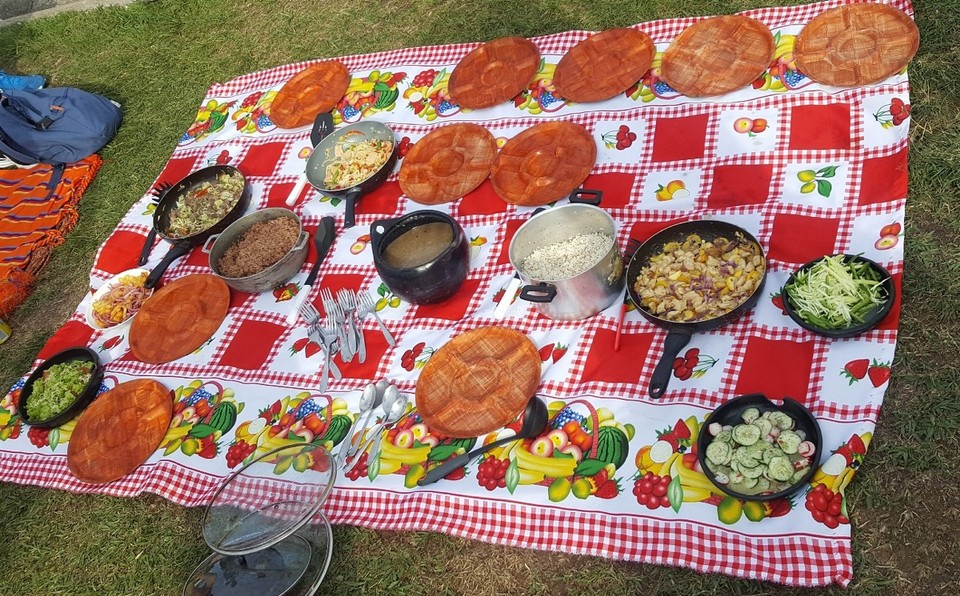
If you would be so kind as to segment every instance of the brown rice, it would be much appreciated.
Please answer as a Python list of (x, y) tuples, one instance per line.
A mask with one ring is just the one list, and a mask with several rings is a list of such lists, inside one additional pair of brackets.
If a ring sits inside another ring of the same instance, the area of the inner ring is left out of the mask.
[(243, 233), (240, 238), (225, 250), (218, 263), (219, 273), (228, 278), (243, 278), (260, 272), (281, 260), (294, 247), (299, 235), (299, 226), (292, 218), (282, 216), (266, 221), (256, 223)]

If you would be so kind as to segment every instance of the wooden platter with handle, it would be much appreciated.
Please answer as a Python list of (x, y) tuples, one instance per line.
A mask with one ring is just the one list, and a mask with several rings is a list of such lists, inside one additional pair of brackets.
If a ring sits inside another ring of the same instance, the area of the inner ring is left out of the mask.
[(616, 28), (602, 31), (579, 42), (562, 57), (555, 71), (553, 80), (558, 96), (573, 102), (593, 102), (609, 99), (625, 91), (648, 71), (655, 55), (656, 49), (650, 37), (641, 31), (629, 28)]
[(453, 201), (472, 191), (488, 177), (497, 151), (496, 142), (492, 134), (485, 127), (470, 123), (457, 123), (434, 130), (415, 143), (403, 160), (398, 181), (403, 192), (414, 201), (427, 205), (435, 205)]
[(142, 306), (131, 326), (129, 340), (131, 351), (136, 358), (144, 363), (157, 364), (169, 362), (187, 355), (202, 345), (219, 327), (226, 315), (230, 301), (230, 289), (223, 280), (211, 274), (193, 274), (174, 280), (155, 292)]
[(457, 438), (472, 438), (501, 428), (520, 414), (540, 383), (541, 363), (537, 348), (527, 336), (512, 329), (501, 327), (482, 327), (458, 335), (434, 353), (422, 371), (416, 386), (416, 400), (418, 411), (429, 428), (445, 435)]
[(528, 128), (506, 142), (498, 154), (493, 166), (491, 181), (496, 193), (509, 204), (527, 206), (541, 206), (567, 196), (585, 180), (595, 164), (597, 153), (596, 143), (590, 133), (582, 125), (564, 121), (547, 121)]
[(287, 129), (300, 127), (313, 123), (317, 115), (332, 110), (347, 91), (350, 81), (350, 76), (346, 67), (340, 61), (324, 61), (307, 67), (292, 77), (277, 93), (268, 110), (269, 117), (278, 127)]
[(451, 73), (447, 89), (452, 99), (462, 108), (475, 109), (487, 108), (506, 101), (514, 97), (530, 84), (538, 69), (540, 57), (539, 50), (534, 43), (522, 37), (505, 37), (490, 41), (479, 46), (462, 58)]
[(78, 420), (68, 445), (67, 460), (68, 467), (77, 478), (87, 483), (100, 484), (118, 480), (138, 467), (158, 448), (170, 425), (174, 402), (169, 389), (153, 379), (139, 379), (122, 383), (101, 395), (87, 408)]

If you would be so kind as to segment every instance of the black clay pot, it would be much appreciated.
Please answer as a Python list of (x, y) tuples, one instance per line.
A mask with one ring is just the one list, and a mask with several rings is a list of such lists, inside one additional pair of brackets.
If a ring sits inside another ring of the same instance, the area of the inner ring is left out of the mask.
[(467, 238), (461, 226), (450, 216), (442, 212), (430, 210), (419, 210), (398, 218), (378, 220), (371, 224), (370, 232), (374, 264), (383, 281), (391, 291), (405, 301), (415, 304), (428, 304), (443, 301), (455, 293), (466, 278), (469, 268), (469, 247)]

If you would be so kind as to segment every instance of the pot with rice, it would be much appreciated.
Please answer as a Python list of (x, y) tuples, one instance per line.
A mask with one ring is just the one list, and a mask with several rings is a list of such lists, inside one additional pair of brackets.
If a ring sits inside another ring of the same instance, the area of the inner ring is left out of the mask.
[[(300, 218), (290, 210), (282, 208), (266, 208), (241, 218), (229, 226), (221, 234), (212, 237), (202, 249), (209, 254), (209, 261), (212, 271), (234, 289), (245, 292), (258, 293), (271, 290), (286, 283), (300, 270), (307, 256), (309, 234), (303, 228)], [(214, 241), (212, 246), (208, 248), (210, 240)]]
[(535, 215), (518, 229), (509, 246), (509, 258), (525, 285), (521, 289), (519, 298), (532, 302), (536, 310), (548, 318), (569, 321), (586, 319), (606, 309), (619, 300), (624, 290), (625, 282), (623, 261), (615, 240), (616, 223), (604, 210), (590, 204), (570, 203)]

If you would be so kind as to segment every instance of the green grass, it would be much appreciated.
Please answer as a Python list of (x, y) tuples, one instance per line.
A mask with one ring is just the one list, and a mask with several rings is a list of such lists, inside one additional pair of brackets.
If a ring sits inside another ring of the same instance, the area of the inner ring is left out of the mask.
[[(132, 204), (148, 189), (190, 122), (208, 86), (241, 74), (294, 61), (430, 44), (485, 40), (504, 35), (536, 36), (571, 29), (605, 29), (659, 18), (716, 14), (796, 2), (695, 0), (624, 1), (610, 0), (546, 0), (471, 2), (431, 0), (358, 3), (236, 0), (232, 1), (160, 0), (150, 3), (64, 15), (0, 29), (0, 69), (47, 74), (53, 85), (79, 86), (122, 101), (126, 120), (115, 140), (102, 153), (106, 163), (80, 204), (80, 223), (49, 261), (32, 296), (12, 319), (14, 337), (0, 348), (0, 385), (6, 387), (27, 370), (44, 342), (73, 311), (85, 292), (95, 251)], [(960, 0), (923, 0), (916, 7), (922, 42), (910, 71), (913, 109), (903, 315), (894, 372), (869, 457), (850, 490), (856, 575), (850, 592), (861, 594), (942, 594), (955, 592), (960, 514), (960, 332), (957, 314), (960, 310), (960, 66)], [(123, 500), (0, 483), (0, 594), (179, 594), (186, 576), (207, 552), (200, 534), (201, 510), (181, 508), (153, 495)], [(806, 591), (671, 568), (500, 547), (423, 532), (382, 532), (340, 526), (335, 529), (336, 551), (323, 593), (496, 594), (792, 594)]]

